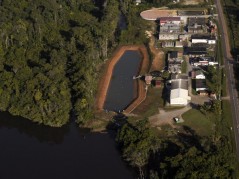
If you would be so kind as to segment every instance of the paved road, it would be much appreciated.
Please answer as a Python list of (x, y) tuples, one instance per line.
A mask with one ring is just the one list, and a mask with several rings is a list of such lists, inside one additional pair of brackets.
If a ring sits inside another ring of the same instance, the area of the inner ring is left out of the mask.
[(215, 3), (217, 7), (218, 12), (219, 26), (221, 29), (222, 45), (224, 53), (223, 55), (224, 57), (224, 61), (225, 69), (227, 72), (227, 83), (228, 91), (230, 96), (230, 100), (232, 105), (233, 123), (234, 132), (236, 145), (237, 157), (239, 161), (239, 111), (238, 94), (236, 89), (235, 86), (234, 69), (233, 68), (234, 61), (231, 54), (230, 49), (230, 45), (228, 35), (227, 25), (224, 16), (222, 6), (220, 0), (215, 0)]

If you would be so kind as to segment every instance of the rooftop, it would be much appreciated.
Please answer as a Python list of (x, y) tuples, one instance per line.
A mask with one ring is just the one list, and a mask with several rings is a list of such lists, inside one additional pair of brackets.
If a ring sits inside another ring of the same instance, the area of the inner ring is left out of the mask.
[(185, 55), (192, 54), (207, 54), (206, 48), (204, 47), (184, 47), (184, 53)]
[(160, 22), (163, 21), (179, 21), (182, 19), (179, 17), (160, 17)]
[(205, 25), (206, 23), (206, 19), (201, 17), (192, 17), (188, 18), (188, 26), (194, 26), (195, 24), (200, 25)]
[(179, 74), (172, 74), (171, 76), (171, 80), (175, 80), (179, 79), (188, 80), (188, 76), (187, 75)]
[(206, 81), (206, 79), (197, 79), (196, 82), (196, 88), (207, 88)]
[(183, 80), (181, 79), (177, 79), (179, 80), (172, 81), (171, 84), (171, 90), (178, 89), (183, 89), (188, 90), (188, 81)]
[(216, 39), (215, 36), (204, 34), (194, 34), (196, 35), (192, 35), (191, 38), (192, 39), (202, 39), (215, 40)]
[(177, 58), (178, 56), (178, 51), (173, 51), (169, 52), (169, 58)]
[(190, 98), (188, 96), (188, 90), (182, 89), (173, 89), (172, 91), (171, 89), (170, 96), (171, 99), (178, 98), (184, 98), (190, 100)]

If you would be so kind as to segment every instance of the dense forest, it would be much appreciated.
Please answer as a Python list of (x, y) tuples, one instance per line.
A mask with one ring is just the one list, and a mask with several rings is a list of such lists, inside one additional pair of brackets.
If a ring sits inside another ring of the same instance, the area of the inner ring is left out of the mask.
[(97, 79), (97, 75), (96, 71), (97, 65), (107, 58), (108, 50), (114, 46), (115, 42), (115, 36), (119, 15), (119, 5), (118, 1), (109, 1), (105, 2), (88, 0), (81, 1), (73, 0), (22, 0), (18, 1), (10, 0), (2, 0), (0, 3), (0, 21), (1, 25), (0, 32), (1, 37), (0, 42), (0, 110), (4, 111), (8, 111), (12, 114), (22, 116), (36, 122), (56, 127), (65, 124), (69, 119), (72, 111), (77, 118), (77, 122), (81, 123), (92, 117), (92, 108)]
[(117, 135), (116, 140), (122, 153), (123, 158), (128, 162), (128, 164), (138, 170), (140, 178), (148, 178), (152, 179), (163, 178), (231, 178), (235, 177), (235, 170), (236, 172), (235, 164), (236, 162), (232, 147), (228, 143), (228, 136), (220, 134), (216, 134), (208, 137), (204, 136), (198, 136), (195, 131), (184, 125), (184, 132), (180, 132), (170, 137), (160, 137), (161, 135), (157, 134), (149, 125), (147, 119), (139, 121), (134, 125), (127, 123), (119, 130)]
[[(44, 1), (22, 0), (18, 1), (8, 0), (2, 0), (0, 3), (0, 10), (1, 14), (0, 21), (1, 25), (0, 32), (1, 37), (0, 42), (0, 78), (1, 82), (0, 87), (0, 110), (9, 112), (13, 115), (18, 115), (39, 123), (51, 126), (58, 127), (63, 125), (68, 122), (71, 116), (75, 116), (77, 122), (81, 124), (94, 117), (93, 112), (94, 101), (97, 85), (100, 65), (106, 60), (110, 58), (111, 52), (120, 44), (139, 44), (146, 43), (146, 39), (143, 31), (146, 27), (146, 22), (140, 18), (139, 13), (148, 6), (137, 7), (134, 0), (129, 0), (115, 1), (109, 0), (86, 0), (82, 1), (72, 0), (48, 0)], [(121, 28), (119, 25), (121, 15), (124, 16), (125, 27)]]

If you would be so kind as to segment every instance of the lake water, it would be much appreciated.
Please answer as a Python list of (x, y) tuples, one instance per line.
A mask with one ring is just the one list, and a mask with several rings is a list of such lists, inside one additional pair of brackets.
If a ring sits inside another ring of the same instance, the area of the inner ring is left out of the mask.
[(20, 117), (14, 117), (2, 111), (0, 114), (0, 179), (45, 179), (49, 178), (56, 179), (126, 179), (134, 178), (132, 170), (131, 172), (122, 160), (116, 148), (114, 140), (109, 134), (94, 133), (90, 133), (83, 129), (78, 128), (72, 121), (72, 123), (61, 128), (52, 128), (35, 124), (27, 120)]
[(117, 63), (114, 68), (111, 79), (106, 98), (104, 106), (104, 109), (117, 112), (125, 109), (137, 96), (137, 87), (136, 80), (133, 80), (133, 76), (137, 75), (139, 71), (142, 58), (139, 51), (135, 50), (127, 50), (122, 56)]

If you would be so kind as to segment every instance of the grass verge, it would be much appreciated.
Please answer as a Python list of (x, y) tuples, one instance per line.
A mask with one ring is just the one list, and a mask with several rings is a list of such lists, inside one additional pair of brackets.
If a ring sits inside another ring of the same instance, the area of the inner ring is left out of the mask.
[(177, 125), (187, 126), (194, 130), (198, 135), (203, 136), (207, 136), (211, 135), (214, 131), (214, 127), (215, 125), (212, 119), (211, 115), (206, 116), (199, 111), (200, 110), (195, 109), (191, 109), (182, 115), (182, 117), (184, 120), (184, 122)]

